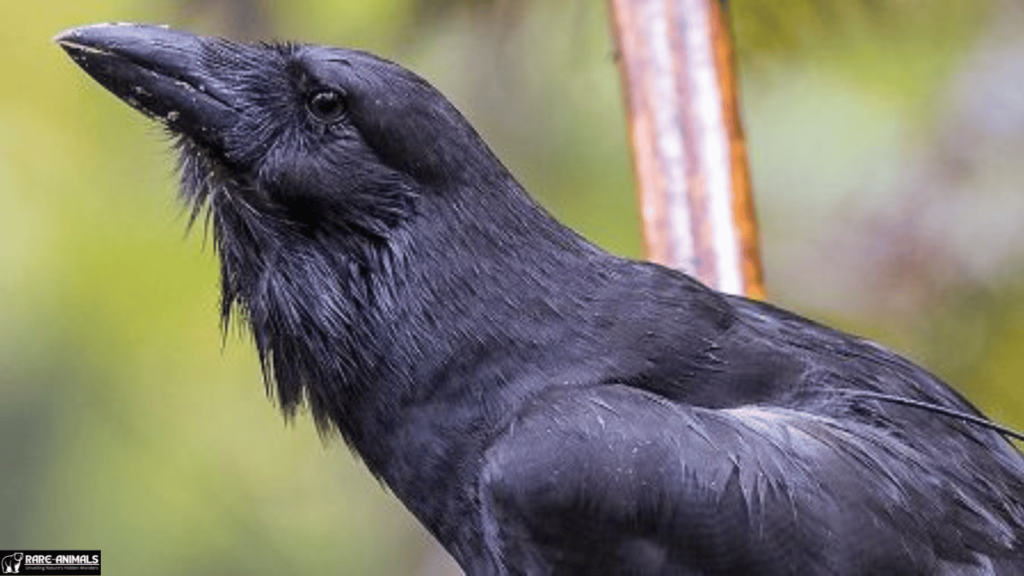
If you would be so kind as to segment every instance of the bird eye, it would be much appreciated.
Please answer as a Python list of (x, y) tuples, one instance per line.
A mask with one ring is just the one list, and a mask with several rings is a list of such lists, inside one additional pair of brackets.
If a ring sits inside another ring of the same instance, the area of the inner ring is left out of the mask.
[(317, 119), (323, 122), (331, 122), (339, 120), (345, 114), (345, 103), (343, 97), (339, 92), (332, 90), (323, 90), (312, 93), (308, 98), (307, 103), (307, 107), (310, 113)]

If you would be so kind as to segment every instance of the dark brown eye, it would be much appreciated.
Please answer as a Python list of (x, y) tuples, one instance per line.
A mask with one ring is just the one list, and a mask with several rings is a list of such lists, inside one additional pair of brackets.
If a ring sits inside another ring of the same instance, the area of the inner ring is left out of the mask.
[(346, 109), (344, 98), (339, 92), (332, 90), (322, 90), (312, 93), (307, 100), (307, 107), (310, 113), (318, 120), (324, 122), (333, 122), (338, 120), (343, 117)]

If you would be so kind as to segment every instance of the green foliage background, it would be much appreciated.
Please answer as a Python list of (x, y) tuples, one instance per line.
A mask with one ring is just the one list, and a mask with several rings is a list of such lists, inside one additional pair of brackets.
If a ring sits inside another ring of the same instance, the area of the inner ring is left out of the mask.
[[(557, 215), (611, 251), (637, 256), (641, 251), (619, 88), (602, 2), (385, 0), (376, 2), (332, 1), (99, 0), (76, 2), (0, 2), (0, 413), (0, 548), (100, 548), (106, 574), (441, 574), (423, 533), (335, 439), (321, 440), (304, 416), (286, 426), (266, 397), (247, 334), (235, 329), (222, 339), (217, 322), (215, 259), (200, 227), (187, 236), (167, 142), (160, 130), (92, 83), (49, 39), (63, 28), (100, 21), (163, 22), (204, 32), (255, 38), (298, 39), (368, 48), (417, 69), (451, 97), (531, 190)], [(783, 1), (733, 0), (746, 117), (772, 300), (798, 312), (880, 340), (933, 367), (998, 420), (1024, 428), (1024, 94), (1021, 13), (1011, 3), (976, 0)]]

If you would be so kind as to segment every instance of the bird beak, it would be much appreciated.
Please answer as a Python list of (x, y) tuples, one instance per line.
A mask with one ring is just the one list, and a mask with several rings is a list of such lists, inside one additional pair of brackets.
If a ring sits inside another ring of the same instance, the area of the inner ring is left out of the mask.
[(231, 102), (230, 95), (218, 88), (218, 82), (206, 73), (201, 62), (204, 46), (210, 39), (158, 26), (126, 24), (100, 24), (67, 30), (53, 38), (78, 65), (103, 86), (137, 110), (163, 123), (173, 130), (208, 144), (219, 145), (226, 130), (237, 121), (238, 114)]

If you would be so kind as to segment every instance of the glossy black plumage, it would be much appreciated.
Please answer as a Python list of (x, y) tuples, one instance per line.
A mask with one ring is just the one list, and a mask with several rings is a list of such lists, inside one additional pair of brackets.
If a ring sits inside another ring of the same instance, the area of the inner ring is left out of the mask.
[(289, 415), (305, 401), (322, 430), (336, 430), (471, 574), (1024, 574), (1024, 457), (994, 431), (956, 419), (855, 394), (859, 391), (883, 393), (977, 414), (965, 400), (930, 374), (882, 348), (769, 306), (716, 293), (679, 272), (606, 254), (557, 222), (532, 201), (457, 111), (425, 81), (400, 67), (362, 52), (305, 45), (245, 45), (147, 26), (103, 25), (70, 30), (56, 39), (89, 74), (135, 107), (164, 122), (179, 139), (184, 195), (198, 212), (207, 207), (221, 262), (224, 319), (239, 312), (250, 324), (270, 388)]

